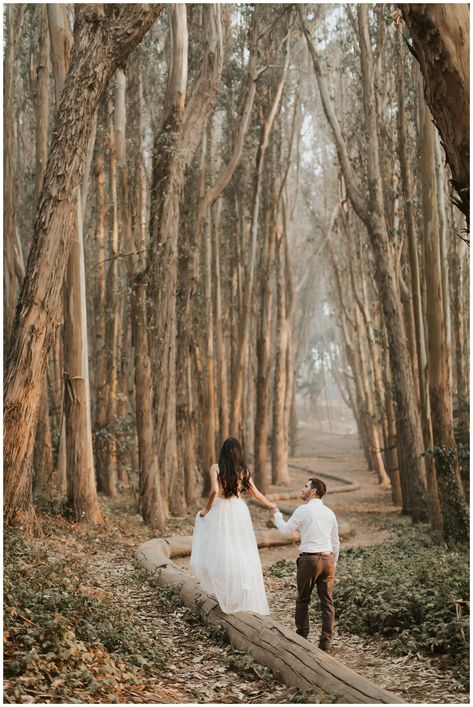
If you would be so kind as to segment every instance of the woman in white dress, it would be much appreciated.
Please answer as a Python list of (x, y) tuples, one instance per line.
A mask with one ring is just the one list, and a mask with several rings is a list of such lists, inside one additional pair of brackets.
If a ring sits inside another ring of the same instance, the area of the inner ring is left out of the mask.
[(203, 589), (216, 597), (222, 610), (226, 613), (242, 611), (251, 611), (261, 614), (270, 614), (264, 586), (261, 564), (250, 514), (241, 494), (246, 491), (273, 511), (276, 507), (258, 491), (245, 462), (240, 444), (235, 438), (228, 438), (222, 445), (218, 463), (210, 468), (211, 488), (206, 506), (197, 514), (193, 537), (190, 567), (192, 572), (200, 582)]

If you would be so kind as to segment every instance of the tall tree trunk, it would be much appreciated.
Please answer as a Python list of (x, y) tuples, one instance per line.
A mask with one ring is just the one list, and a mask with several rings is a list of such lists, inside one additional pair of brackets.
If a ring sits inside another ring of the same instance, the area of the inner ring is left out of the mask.
[(452, 378), (452, 359), (451, 310), (449, 281), (450, 277), (449, 272), (449, 264), (447, 234), (447, 219), (445, 197), (445, 174), (442, 157), (440, 141), (437, 131), (434, 131), (435, 157), (435, 167), (438, 211), (440, 260), (442, 287), (442, 299), (443, 305), (445, 338), (448, 372), (448, 381), (449, 389), (452, 390), (453, 383)]
[(47, 7), (46, 5), (41, 5), (41, 24), (39, 46), (39, 56), (36, 71), (36, 85), (35, 89), (36, 99), (35, 105), (36, 129), (36, 158), (35, 181), (35, 207), (38, 207), (43, 182), (43, 178), (46, 165), (48, 149), (49, 98), (49, 86), (50, 58)]
[(90, 409), (90, 399), (87, 348), (87, 335), (85, 289), (85, 270), (82, 233), (83, 234), (81, 204), (79, 200), (76, 210), (78, 220), (77, 229), (77, 238), (72, 245), (66, 274), (65, 291), (64, 357), (67, 368), (65, 372), (65, 412), (67, 459), (68, 501), (76, 521), (84, 521), (98, 523), (102, 521), (96, 492)]
[(448, 351), (446, 343), (444, 312), (442, 298), (442, 287), (435, 165), (434, 130), (429, 109), (423, 104), (421, 112), (421, 152), (422, 198), (425, 274), (427, 294), (426, 309), (429, 337), (429, 378), (434, 448), (437, 470), (440, 504), (442, 511), (444, 536), (447, 541), (467, 541), (469, 533), (469, 523), (468, 512), (461, 481), (456, 444), (453, 432), (453, 417), (451, 391), (449, 386)]
[(95, 311), (100, 314), (95, 319), (94, 339), (95, 343), (95, 396), (94, 437), (96, 468), (100, 487), (100, 471), (104, 466), (104, 447), (106, 443), (104, 437), (104, 429), (106, 421), (107, 401), (107, 367), (106, 344), (106, 263), (108, 262), (106, 242), (108, 221), (107, 217), (105, 187), (105, 160), (104, 156), (106, 139), (105, 130), (101, 130), (97, 145), (95, 161), (96, 195), (97, 202), (95, 231), (97, 264), (96, 269), (96, 284)]
[(284, 427), (285, 421), (284, 410), (287, 381), (287, 372), (286, 368), (287, 360), (288, 330), (286, 315), (286, 274), (284, 244), (285, 235), (282, 231), (282, 222), (281, 217), (276, 225), (277, 296), (276, 319), (276, 340), (275, 363), (273, 390), (272, 442), (271, 446), (272, 454), (272, 484), (289, 484), (289, 470), (284, 458), (284, 441), (285, 431)]
[[(433, 445), (427, 355), (419, 264), (418, 249), (412, 196), (414, 188), (410, 163), (407, 153), (407, 121), (405, 103), (404, 58), (402, 39), (399, 31), (398, 36), (399, 49), (398, 92), (398, 150), (400, 163), (401, 179), (408, 246), (416, 341), (418, 379), (424, 450), (431, 449)], [(426, 456), (425, 462), (430, 521), (433, 528), (439, 530), (442, 526), (442, 520), (438, 496), (435, 460), (430, 456)]]
[(19, 287), (23, 273), (19, 267), (21, 257), (18, 247), (16, 228), (14, 181), (15, 166), (14, 161), (15, 150), (16, 120), (14, 105), (15, 59), (17, 41), (20, 36), (25, 6), (12, 4), (6, 7), (6, 34), (4, 64), (4, 125), (3, 143), (4, 147), (4, 170), (3, 174), (4, 184), (3, 200), (4, 268), (4, 339), (5, 351), (10, 337)]
[(112, 225), (108, 251), (108, 264), (105, 279), (105, 291), (104, 308), (101, 314), (105, 320), (104, 343), (102, 354), (104, 358), (103, 369), (103, 378), (100, 383), (102, 408), (97, 409), (96, 430), (97, 483), (100, 491), (113, 498), (117, 492), (117, 445), (115, 423), (117, 408), (117, 381), (119, 318), (118, 283), (118, 260), (120, 247), (118, 217), (117, 168), (113, 104), (110, 99), (107, 110), (109, 167), (109, 185), (111, 205), (111, 221)]
[(127, 259), (130, 288), (130, 313), (132, 332), (134, 359), (135, 391), (135, 412), (138, 443), (139, 475), (139, 506), (144, 522), (153, 528), (164, 530), (166, 524), (168, 509), (162, 498), (162, 485), (155, 442), (154, 420), (152, 406), (152, 383), (148, 336), (146, 300), (146, 290), (144, 274), (146, 263), (147, 235), (146, 176), (142, 158), (143, 152), (144, 122), (145, 107), (140, 67), (136, 67), (138, 76), (134, 75), (130, 85), (135, 92), (131, 104), (134, 108), (131, 123), (136, 128), (133, 134), (134, 178), (131, 182), (135, 186), (131, 203), (131, 234), (132, 240), (129, 244), (130, 253), (133, 247), (137, 254)]
[[(254, 471), (255, 483), (264, 495), (268, 492), (270, 482), (266, 467), (267, 447), (269, 424), (271, 342), (273, 299), (273, 267), (276, 233), (275, 224), (268, 214), (265, 220), (265, 240), (262, 250), (262, 262), (260, 266), (260, 278), (261, 286), (259, 295), (260, 307), (260, 313), (257, 324), (257, 337), (256, 341), (257, 357), (255, 431), (255, 452)], [(275, 209), (274, 196), (267, 206), (268, 211)]]
[[(96, 493), (94, 461), (93, 457), (88, 366), (87, 327), (85, 271), (83, 236), (83, 209), (80, 186), (77, 188), (77, 200), (70, 205), (76, 215), (77, 223), (69, 255), (64, 286), (64, 370), (65, 390), (64, 397), (66, 453), (67, 495), (75, 520), (98, 523), (102, 520)], [(48, 8), (48, 16), (54, 72), (57, 105), (59, 105), (70, 60), (70, 49), (72, 45), (65, 5), (59, 4)], [(87, 161), (86, 174), (91, 167)]]
[(427, 511), (424, 475), (425, 471), (421, 454), (423, 447), (421, 424), (417, 408), (412, 371), (408, 357), (408, 350), (396, 275), (385, 221), (379, 162), (379, 148), (376, 121), (371, 48), (368, 31), (367, 6), (358, 5), (357, 9), (358, 15), (366, 126), (368, 137), (367, 156), (369, 199), (368, 205), (357, 188), (347, 150), (320, 67), (319, 59), (305, 25), (303, 27), (317, 79), (325, 113), (332, 130), (350, 201), (354, 209), (367, 228), (376, 265), (375, 274), (387, 328), (393, 377), (396, 394), (399, 442), (402, 446), (406, 465), (402, 471), (407, 477), (413, 491), (412, 498), (416, 505), (408, 510), (415, 521), (424, 520)]
[[(117, 476), (121, 489), (129, 488), (128, 468), (131, 463), (133, 444), (131, 431), (128, 433), (123, 423), (127, 420), (131, 411), (128, 407), (128, 390), (132, 387), (133, 374), (130, 375), (132, 364), (129, 354), (131, 347), (130, 329), (127, 325), (129, 320), (130, 310), (128, 291), (121, 296), (118, 312), (118, 346), (117, 367), (118, 372), (117, 389), (116, 418), (119, 424), (119, 432), (117, 432)], [(116, 161), (118, 236), (119, 250), (128, 253), (133, 251), (130, 218), (130, 207), (126, 145), (126, 75), (123, 68), (119, 67), (116, 72), (115, 83), (114, 118), (114, 132)], [(122, 282), (126, 276), (123, 265), (118, 265), (118, 277)]]
[(465, 332), (463, 311), (462, 292), (462, 274), (461, 249), (461, 242), (459, 238), (456, 238), (453, 243), (452, 264), (452, 302), (453, 320), (455, 367), (456, 393), (456, 401), (459, 412), (459, 427), (464, 432), (468, 431), (469, 424), (468, 387), (465, 374), (465, 343), (466, 339)]
[(180, 212), (180, 202), (186, 167), (191, 161), (200, 142), (217, 94), (222, 66), (222, 40), (220, 6), (208, 3), (203, 9), (204, 52), (201, 72), (192, 96), (185, 109), (184, 105), (187, 73), (187, 30), (185, 20), (185, 6), (173, 6), (173, 19), (181, 21), (173, 29), (174, 59), (171, 65), (161, 128), (155, 141), (150, 222), (150, 254), (148, 272), (148, 320), (151, 339), (153, 384), (158, 437), (157, 444), (159, 462), (170, 497), (171, 511), (177, 515), (183, 514), (185, 507), (183, 468), (177, 463), (176, 424), (176, 316), (177, 252)]
[(186, 5), (172, 3), (170, 7), (170, 46), (168, 79), (160, 128), (154, 142), (150, 212), (150, 248), (148, 269), (147, 302), (148, 336), (152, 366), (156, 439), (158, 462), (163, 483), (162, 492), (164, 504), (169, 502), (174, 515), (182, 515), (185, 508), (185, 498), (183, 492), (183, 483), (179, 484), (183, 470), (177, 459), (176, 398), (176, 300), (177, 278), (177, 242), (180, 213), (180, 201), (184, 172), (177, 159), (177, 152), (184, 119), (187, 82), (188, 37)]
[(250, 251), (249, 260), (245, 275), (245, 294), (239, 329), (239, 334), (234, 368), (232, 370), (232, 390), (231, 403), (230, 434), (238, 436), (241, 427), (242, 413), (244, 362), (247, 351), (250, 323), (250, 315), (253, 299), (253, 293), (259, 213), (261, 197), (262, 181), (266, 153), (269, 137), (280, 102), (288, 68), (290, 51), (290, 34), (286, 38), (286, 48), (285, 61), (282, 73), (268, 117), (264, 119), (261, 132), (261, 136), (256, 159), (256, 172), (251, 222)]
[(212, 220), (213, 242), (213, 252), (214, 256), (213, 263), (214, 299), (215, 323), (215, 336), (217, 367), (218, 395), (219, 429), (219, 439), (221, 444), (228, 437), (229, 423), (229, 410), (227, 368), (227, 364), (225, 352), (225, 343), (223, 333), (223, 324), (220, 257), (220, 244), (219, 239), (220, 231), (217, 226), (220, 222), (220, 211), (221, 201), (214, 208), (215, 216)]
[[(49, 91), (49, 79), (50, 65), (47, 8), (44, 4), (41, 8), (41, 23), (39, 41), (39, 55), (36, 70), (35, 101), (35, 113), (36, 123), (35, 127), (36, 139), (35, 182), (35, 208), (38, 208), (48, 150)], [(48, 384), (45, 380), (41, 397), (40, 410), (33, 457), (34, 479), (34, 490), (44, 493), (51, 494), (52, 490), (53, 462), (51, 431), (49, 413)]]
[[(214, 227), (213, 220), (210, 213), (210, 218), (204, 227), (204, 248), (205, 258), (204, 279), (205, 317), (205, 363), (204, 369), (205, 391), (205, 412), (203, 430), (204, 470), (209, 469), (216, 459), (215, 453), (217, 406), (216, 402), (215, 379), (214, 334), (212, 277), (212, 231)], [(205, 133), (203, 137), (203, 154), (207, 155), (207, 146), (212, 139), (212, 133), (209, 126), (210, 141)], [(209, 159), (210, 167), (210, 174), (213, 175), (214, 160), (212, 154)], [(210, 146), (210, 154), (213, 150)]]
[(293, 341), (294, 323), (294, 316), (296, 300), (293, 278), (293, 271), (291, 251), (288, 235), (289, 231), (287, 217), (287, 209), (284, 207), (284, 229), (286, 234), (285, 241), (286, 295), (286, 317), (288, 332), (288, 337), (286, 353), (286, 386), (283, 415), (284, 419), (284, 424), (283, 428), (284, 436), (284, 454), (283, 452), (284, 463), (289, 466), (288, 461), (290, 450), (290, 428), (291, 412), (293, 403), (294, 381), (295, 377), (294, 372), (294, 345)]
[(4, 400), (4, 497), (5, 519), (8, 524), (22, 518), (26, 524), (34, 520), (30, 494), (31, 482), (31, 457), (48, 354), (53, 339), (64, 276), (71, 245), (71, 234), (75, 226), (73, 205), (77, 200), (77, 192), (98, 102), (115, 69), (138, 43), (161, 11), (161, 4), (145, 5), (121, 6), (111, 15), (98, 5), (77, 5), (72, 58), (57, 114), (53, 139), (44, 176), (43, 188), (33, 234), (33, 242), (18, 303), (7, 364)]
[(470, 159), (469, 146), (470, 127), (469, 112), (469, 89), (470, 85), (469, 66), (469, 4), (399, 4), (413, 42), (413, 54), (419, 62), (424, 79), (425, 97), (441, 136), (452, 175), (452, 183), (457, 193), (457, 204), (469, 223), (469, 163)]

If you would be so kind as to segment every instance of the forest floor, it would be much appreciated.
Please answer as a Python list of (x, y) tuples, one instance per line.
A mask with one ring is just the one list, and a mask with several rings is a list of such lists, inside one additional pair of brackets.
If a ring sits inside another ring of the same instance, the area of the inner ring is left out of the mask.
[[(37, 547), (46, 552), (49, 561), (74, 558), (86, 569), (80, 580), (79, 593), (105, 601), (111, 608), (125, 609), (133, 628), (155, 645), (156, 653), (164, 659), (139, 680), (126, 681), (126, 675), (136, 676), (140, 669), (127, 666), (127, 674), (111, 680), (108, 694), (87, 697), (87, 689), (77, 691), (74, 702), (150, 703), (286, 703), (323, 701), (315, 694), (305, 695), (275, 680), (269, 672), (246, 655), (221, 642), (218, 636), (199, 624), (187, 609), (179, 606), (170, 594), (156, 589), (144, 572), (137, 569), (134, 557), (138, 544), (151, 538), (135, 509), (137, 502), (126, 493), (114, 500), (100, 499), (106, 522), (100, 529), (70, 523), (60, 516), (42, 515), (45, 536), (33, 541)], [(298, 456), (290, 462), (316, 473), (331, 472), (360, 482), (360, 489), (351, 492), (330, 494), (330, 482), (326, 500), (339, 519), (349, 521), (353, 530), (352, 535), (342, 542), (342, 550), (352, 547), (383, 544), (391, 538), (393, 519), (408, 523), (392, 505), (390, 492), (380, 489), (374, 475), (368, 472), (355, 435), (343, 433), (343, 428), (323, 432), (301, 427)], [(469, 695), (452, 674), (437, 660), (416, 655), (399, 657), (392, 654), (384, 640), (335, 632), (333, 655), (355, 671), (411, 703), (469, 703)], [(260, 551), (272, 617), (292, 628), (295, 592), (291, 583), (268, 570), (279, 560), (295, 561), (298, 547), (293, 545)], [(70, 702), (61, 698), (61, 688), (37, 690), (30, 688), (18, 699), (18, 680), (5, 680), (5, 702)], [(165, 535), (187, 535), (192, 533), (197, 506), (183, 518), (172, 518)], [(255, 528), (265, 528), (270, 515), (263, 509), (249, 506)], [(298, 490), (307, 478), (307, 471), (292, 469), (293, 490)], [(317, 627), (313, 626), (309, 640), (317, 642)], [(182, 566), (187, 566), (188, 559), (176, 560)]]

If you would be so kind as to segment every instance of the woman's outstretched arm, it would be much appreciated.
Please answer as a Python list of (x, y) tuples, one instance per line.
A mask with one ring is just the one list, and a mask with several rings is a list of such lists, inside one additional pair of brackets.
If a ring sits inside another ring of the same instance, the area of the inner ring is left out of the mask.
[(200, 512), (200, 516), (204, 518), (211, 508), (215, 498), (218, 494), (218, 473), (219, 469), (217, 464), (215, 464), (210, 467), (210, 481), (211, 483), (210, 490), (207, 502), (204, 508)]
[(249, 486), (249, 491), (250, 495), (265, 505), (273, 512), (277, 509), (277, 505), (268, 500), (257, 488), (252, 479), (250, 479)]

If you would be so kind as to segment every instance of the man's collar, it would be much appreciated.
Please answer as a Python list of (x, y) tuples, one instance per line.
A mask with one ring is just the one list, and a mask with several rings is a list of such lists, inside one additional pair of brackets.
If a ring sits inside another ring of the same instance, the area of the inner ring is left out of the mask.
[(323, 499), (319, 498), (312, 498), (308, 500), (308, 503), (315, 502), (324, 504), (323, 503)]

